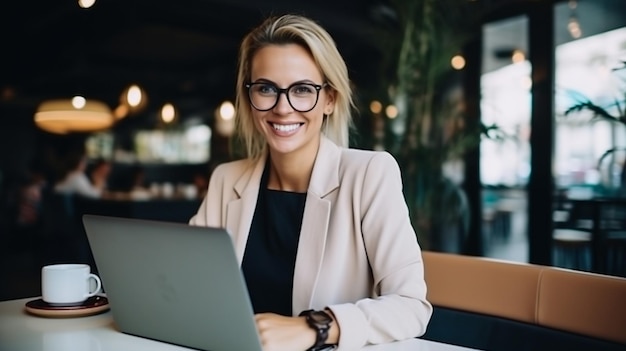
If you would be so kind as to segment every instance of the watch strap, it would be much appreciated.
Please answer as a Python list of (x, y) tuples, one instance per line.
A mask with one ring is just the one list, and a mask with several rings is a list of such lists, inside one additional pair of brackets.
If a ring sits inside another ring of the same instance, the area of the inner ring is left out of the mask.
[[(329, 334), (330, 326), (333, 320), (327, 312), (321, 311), (317, 311), (310, 309), (312, 310), (306, 310), (300, 313), (299, 316), (304, 316), (306, 320), (308, 325), (315, 330), (316, 334), (316, 339), (314, 345), (306, 351), (316, 351), (329, 350), (334, 349), (334, 345), (330, 345), (326, 344), (327, 339)], [(323, 318), (324, 321), (320, 322), (312, 316), (314, 314), (320, 314)]]

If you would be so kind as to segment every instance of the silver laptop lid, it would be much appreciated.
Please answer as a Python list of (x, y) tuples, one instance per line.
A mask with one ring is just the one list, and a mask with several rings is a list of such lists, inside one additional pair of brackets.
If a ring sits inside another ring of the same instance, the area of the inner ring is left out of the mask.
[(83, 215), (83, 221), (99, 274), (111, 307), (113, 318), (120, 331), (125, 333), (188, 347), (214, 351), (239, 350), (262, 351), (246, 286), (237, 261), (231, 239), (225, 229), (191, 226), (184, 224), (91, 215)]

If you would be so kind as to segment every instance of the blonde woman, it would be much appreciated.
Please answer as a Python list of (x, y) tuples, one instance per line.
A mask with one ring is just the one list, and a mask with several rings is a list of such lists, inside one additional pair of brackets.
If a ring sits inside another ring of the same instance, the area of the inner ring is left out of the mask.
[(432, 312), (432, 305), (427, 301), (421, 252), (408, 216), (398, 164), (389, 153), (348, 149), (348, 134), (351, 124), (352, 95), (346, 65), (329, 34), (314, 21), (300, 16), (286, 15), (267, 19), (244, 38), (240, 50), (237, 84), (236, 114), (238, 131), (247, 150), (247, 158), (218, 166), (212, 174), (205, 199), (189, 224), (224, 227), (231, 233), (248, 288), (264, 350), (319, 350), (329, 347), (341, 350), (357, 350), (367, 344), (383, 343), (420, 336), (424, 333)]

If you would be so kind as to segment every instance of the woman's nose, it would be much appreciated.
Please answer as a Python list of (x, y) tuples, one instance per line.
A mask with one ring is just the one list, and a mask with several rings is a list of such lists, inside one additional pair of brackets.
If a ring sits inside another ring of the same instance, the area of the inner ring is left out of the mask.
[(278, 97), (278, 100), (274, 108), (275, 112), (282, 113), (287, 113), (293, 111), (293, 109), (289, 102), (288, 97), (286, 92), (281, 92)]

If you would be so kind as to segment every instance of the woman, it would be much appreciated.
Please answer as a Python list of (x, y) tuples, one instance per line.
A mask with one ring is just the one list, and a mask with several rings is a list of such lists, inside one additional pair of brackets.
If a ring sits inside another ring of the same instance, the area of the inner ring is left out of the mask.
[(112, 165), (110, 161), (101, 158), (96, 160), (90, 168), (88, 173), (91, 184), (96, 188), (104, 190), (107, 188), (107, 182), (110, 174), (112, 170)]
[(212, 174), (205, 199), (190, 224), (228, 228), (232, 236), (256, 316), (257, 327), (265, 350), (305, 350), (327, 345), (337, 345), (339, 350), (356, 350), (368, 343), (382, 343), (419, 336), (424, 333), (433, 308), (427, 300), (421, 254), (403, 196), (399, 167), (389, 153), (348, 149), (348, 133), (351, 122), (352, 97), (346, 66), (329, 34), (315, 22), (300, 16), (286, 15), (267, 20), (244, 38), (240, 50), (237, 85), (237, 128), (247, 149), (248, 158), (219, 165)]
[[(90, 198), (100, 198), (103, 194), (105, 186), (105, 179), (98, 178), (97, 184), (93, 184), (86, 173), (87, 167), (87, 156), (82, 152), (73, 152), (66, 156), (65, 165), (60, 181), (56, 182), (54, 186), (54, 190), (56, 193), (67, 194), (72, 194)], [(107, 177), (108, 173), (103, 176)]]

